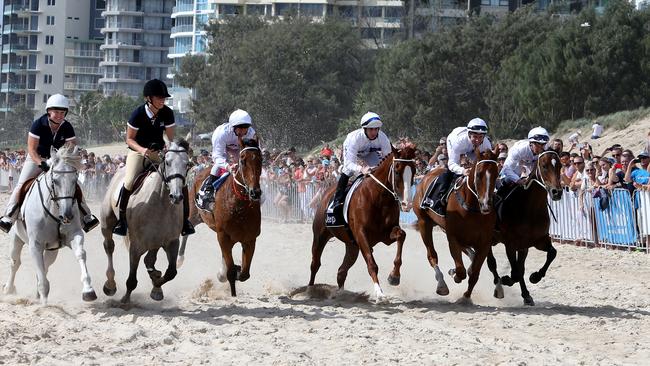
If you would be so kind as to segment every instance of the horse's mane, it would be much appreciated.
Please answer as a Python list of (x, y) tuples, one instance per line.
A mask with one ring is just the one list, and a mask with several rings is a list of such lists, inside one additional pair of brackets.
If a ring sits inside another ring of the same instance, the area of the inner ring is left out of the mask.
[(70, 144), (66, 144), (61, 148), (57, 150), (54, 159), (62, 161), (66, 164), (74, 167), (75, 169), (80, 170), (83, 168), (83, 164), (81, 162), (82, 158), (78, 146)]
[(179, 147), (180, 147), (189, 152), (190, 150), (190, 146), (188, 141), (187, 141), (183, 138), (176, 138), (172, 144), (172, 147), (174, 143), (175, 144)]

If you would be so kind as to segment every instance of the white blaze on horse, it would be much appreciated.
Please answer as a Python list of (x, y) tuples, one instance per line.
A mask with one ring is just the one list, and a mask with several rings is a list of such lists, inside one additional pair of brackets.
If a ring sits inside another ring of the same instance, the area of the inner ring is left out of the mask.
[[(163, 299), (162, 285), (175, 277), (177, 273), (176, 266), (179, 244), (183, 221), (183, 189), (190, 163), (188, 143), (184, 141), (172, 142), (164, 154), (163, 161), (156, 170), (144, 179), (142, 186), (134, 191), (128, 204), (127, 213), (128, 230), (125, 243), (129, 251), (130, 271), (126, 282), (127, 290), (121, 301), (128, 304), (132, 291), (137, 287), (137, 270), (141, 256), (146, 253), (144, 262), (153, 285), (150, 296), (158, 301)], [(110, 296), (114, 295), (117, 289), (113, 264), (114, 243), (112, 230), (117, 221), (118, 204), (116, 194), (122, 185), (126, 169), (120, 169), (113, 178), (102, 204), (101, 217), (101, 228), (104, 239), (104, 248), (108, 258), (107, 279), (103, 288), (104, 293)], [(168, 266), (164, 275), (154, 268), (159, 248), (164, 248), (168, 261)]]
[(22, 205), (20, 214), (10, 232), (10, 242), (12, 246), (10, 271), (8, 280), (4, 287), (4, 293), (15, 293), (15, 275), (21, 263), (20, 255), (24, 244), (28, 243), (37, 271), (37, 293), (43, 305), (47, 304), (50, 284), (46, 276), (49, 268), (57, 256), (57, 249), (63, 246), (71, 247), (79, 263), (81, 271), (82, 297), (83, 301), (92, 301), (97, 298), (86, 266), (86, 253), (84, 247), (84, 236), (78, 204), (75, 197), (77, 186), (78, 172), (81, 167), (81, 155), (78, 146), (65, 146), (59, 150), (51, 149), (51, 157), (47, 162), (51, 169), (37, 177), (27, 192)]

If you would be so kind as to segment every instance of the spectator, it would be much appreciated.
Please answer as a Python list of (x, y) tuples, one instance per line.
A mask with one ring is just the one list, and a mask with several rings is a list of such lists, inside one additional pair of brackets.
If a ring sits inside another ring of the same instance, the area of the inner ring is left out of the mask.
[(498, 169), (499, 174), (500, 174), (507, 157), (507, 152), (500, 152), (497, 159)]
[(328, 143), (325, 143), (325, 145), (321, 150), (320, 154), (321, 158), (325, 158), (330, 159), (333, 154), (333, 150), (330, 147)]
[(600, 172), (597, 176), (599, 186), (608, 186), (610, 179), (610, 172), (612, 175), (614, 171), (613, 168), (614, 158), (601, 158), (599, 161), (600, 168)]
[(594, 122), (594, 123), (592, 126), (592, 132), (591, 139), (597, 139), (601, 137), (604, 129), (603, 128), (598, 122)]
[(575, 167), (575, 172), (572, 177), (569, 186), (570, 190), (576, 191), (582, 186), (582, 182), (584, 174), (585, 164), (584, 158), (579, 156), (574, 158), (573, 164)]
[[(650, 177), (650, 171), (649, 173), (648, 168), (650, 161), (650, 155), (644, 151), (643, 151), (638, 154), (637, 158), (632, 160), (628, 165), (624, 179), (626, 183), (631, 184), (635, 188), (641, 189), (643, 185), (648, 185)], [(637, 167), (638, 162), (641, 164), (641, 168)], [(626, 157), (623, 159), (627, 159), (627, 155)]]
[(439, 155), (438, 156), (437, 167), (447, 168), (447, 164), (448, 160), (447, 156), (443, 154)]

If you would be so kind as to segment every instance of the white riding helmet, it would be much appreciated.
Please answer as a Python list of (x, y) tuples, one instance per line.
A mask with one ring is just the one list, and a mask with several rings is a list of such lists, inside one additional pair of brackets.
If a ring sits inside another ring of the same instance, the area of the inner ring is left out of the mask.
[(382, 122), (378, 114), (372, 112), (368, 112), (362, 116), (361, 121), (361, 127), (366, 128), (378, 128), (382, 127)]
[(536, 127), (532, 129), (531, 129), (529, 133), (528, 134), (528, 138), (529, 142), (540, 143), (548, 143), (550, 139), (549, 135), (546, 129), (542, 127)]
[(470, 132), (482, 134), (487, 134), (488, 130), (488, 128), (487, 124), (483, 119), (479, 118), (475, 118), (471, 120), (468, 122), (467, 127), (468, 132)]
[(252, 122), (250, 115), (246, 111), (238, 109), (230, 114), (229, 119), (229, 123), (231, 127), (247, 127), (251, 126)]
[(64, 96), (60, 94), (54, 94), (48, 98), (46, 105), (46, 111), (50, 109), (51, 108), (63, 109), (67, 111), (69, 108), (69, 99)]

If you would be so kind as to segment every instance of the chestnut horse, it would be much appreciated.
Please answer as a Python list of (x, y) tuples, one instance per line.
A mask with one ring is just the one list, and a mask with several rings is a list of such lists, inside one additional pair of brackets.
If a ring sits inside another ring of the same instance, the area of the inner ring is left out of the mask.
[(387, 245), (397, 241), (397, 252), (394, 262), (394, 268), (388, 279), (391, 285), (399, 285), (402, 249), (406, 234), (399, 226), (400, 207), (403, 211), (408, 211), (411, 206), (410, 194), (415, 168), (415, 148), (411, 144), (399, 150), (395, 149), (381, 161), (375, 169), (365, 177), (349, 200), (348, 227), (325, 227), (325, 211), (336, 187), (331, 187), (322, 197), (315, 215), (312, 227), (313, 233), (311, 272), (309, 287), (314, 285), (315, 277), (321, 265), (321, 258), (325, 245), (334, 236), (345, 243), (346, 250), (343, 262), (338, 270), (337, 281), (339, 288), (343, 289), (348, 271), (355, 262), (360, 250), (367, 265), (368, 271), (373, 282), (376, 297), (381, 300), (384, 296), (378, 280), (378, 267), (372, 254), (373, 248), (377, 243), (382, 242)]
[[(261, 230), (261, 221), (260, 200), (262, 193), (260, 186), (260, 177), (262, 169), (262, 155), (257, 140), (245, 138), (240, 143), (241, 150), (237, 167), (226, 179), (219, 190), (215, 194), (214, 208), (210, 211), (206, 210), (199, 210), (201, 220), (216, 232), (218, 242), (221, 249), (223, 265), (218, 277), (221, 282), (229, 282), (232, 296), (236, 296), (235, 280), (246, 281), (250, 276), (250, 268), (257, 238)], [(207, 168), (197, 174), (189, 195), (193, 198), (211, 169)], [(233, 246), (239, 242), (242, 246), (242, 266), (235, 265), (232, 253)]]
[[(493, 244), (503, 243), (511, 266), (511, 276), (504, 276), (499, 280), (496, 261), (491, 250), (488, 259), (488, 266), (494, 277), (494, 282), (497, 286), (501, 284), (510, 286), (519, 281), (524, 304), (533, 306), (534, 302), (527, 289), (524, 278), (525, 268), (525, 261), (530, 247), (534, 247), (547, 253), (546, 261), (540, 270), (530, 275), (530, 282), (537, 283), (544, 277), (548, 268), (556, 255), (556, 250), (553, 246), (549, 233), (550, 222), (547, 198), (549, 194), (554, 201), (561, 199), (562, 193), (559, 155), (554, 150), (548, 150), (539, 155), (535, 169), (528, 178), (524, 186), (517, 186), (502, 200), (502, 205), (499, 209), (500, 217), (494, 237)], [(502, 297), (496, 290), (495, 297)]]
[[(478, 158), (471, 168), (467, 177), (463, 179), (461, 183), (457, 182), (448, 199), (446, 216), (442, 217), (436, 214), (431, 210), (421, 208), (419, 204), (414, 205), (414, 211), (418, 219), (417, 226), (427, 251), (427, 255), (430, 265), (434, 268), (437, 285), (436, 293), (443, 296), (447, 295), (449, 291), (438, 265), (438, 257), (433, 245), (432, 229), (436, 224), (446, 232), (449, 245), (450, 253), (455, 263), (455, 269), (450, 271), (456, 283), (460, 283), (467, 275), (462, 259), (462, 252), (468, 254), (472, 260), (469, 270), (469, 278), (467, 291), (463, 295), (465, 299), (469, 299), (479, 276), (481, 267), (491, 248), (491, 240), (496, 220), (496, 214), (492, 205), (498, 169), (494, 154), (490, 151), (481, 153), (475, 148), (475, 154)], [(445, 171), (443, 167), (434, 170), (426, 175), (417, 187), (414, 199), (416, 203), (421, 202), (428, 186), (438, 175)]]

